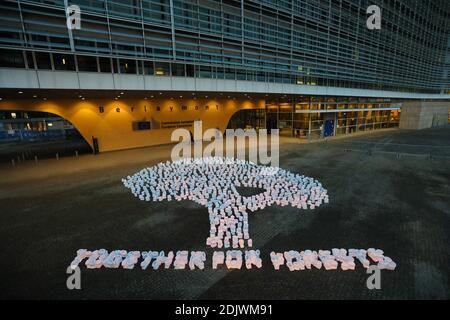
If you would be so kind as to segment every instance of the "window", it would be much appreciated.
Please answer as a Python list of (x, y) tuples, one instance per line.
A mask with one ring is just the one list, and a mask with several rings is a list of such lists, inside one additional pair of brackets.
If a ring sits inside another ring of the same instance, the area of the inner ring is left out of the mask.
[(154, 62), (152, 61), (144, 61), (144, 74), (149, 75), (154, 75)]
[(186, 76), (189, 77), (194, 77), (195, 73), (195, 69), (193, 65), (186, 65)]
[(109, 58), (105, 58), (101, 57), (100, 56), (99, 61), (100, 72), (110, 72), (112, 71), (111, 66), (111, 59)]
[(127, 74), (136, 74), (136, 61), (134, 60), (120, 59), (119, 62), (120, 73)]
[(170, 65), (169, 63), (161, 62), (155, 62), (155, 73), (153, 74), (160, 76), (166, 76), (170, 74)]
[(2, 50), (4, 49), (0, 50), (0, 67), (19, 68), (24, 68), (25, 66), (23, 55), (22, 51), (14, 50)]
[(35, 56), (36, 62), (38, 69), (50, 70), (52, 69), (50, 57), (50, 54), (45, 52), (35, 52)]
[(185, 76), (185, 65), (181, 64), (172, 64), (172, 76), (176, 76), (183, 77)]
[(198, 77), (205, 78), (211, 78), (212, 74), (211, 73), (211, 67), (209, 66), (200, 66), (198, 72)]
[(77, 56), (78, 68), (79, 71), (98, 72), (97, 65), (97, 61), (96, 57), (88, 56)]
[(230, 79), (234, 80), (236, 78), (235, 71), (234, 69), (229, 68), (225, 68), (225, 79)]
[(220, 79), (224, 79), (224, 68), (220, 67), (218, 67), (217, 70), (216, 75), (217, 73), (217, 78)]
[(138, 60), (136, 61), (137, 65), (137, 71), (139, 75), (140, 75), (144, 74), (143, 63), (143, 61), (142, 60)]
[(53, 54), (53, 58), (55, 70), (70, 70), (74, 71), (75, 69), (75, 65), (73, 56), (69, 55), (57, 54)]
[(27, 51), (25, 52), (28, 66), (29, 69), (35, 69), (34, 61), (33, 57), (33, 53), (29, 51)]

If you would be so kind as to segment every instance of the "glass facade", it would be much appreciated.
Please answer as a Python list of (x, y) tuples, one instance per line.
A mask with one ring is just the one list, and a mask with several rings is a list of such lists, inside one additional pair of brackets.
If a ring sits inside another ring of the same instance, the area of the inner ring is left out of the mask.
[(230, 129), (247, 128), (259, 129), (263, 128), (280, 130), (280, 135), (302, 138), (316, 138), (341, 135), (364, 131), (391, 128), (399, 126), (401, 104), (388, 99), (378, 99), (342, 97), (305, 97), (292, 99), (287, 97), (274, 100), (267, 100), (265, 110), (241, 110), (233, 115), (228, 125)]
[[(0, 4), (0, 67), (36, 68), (40, 69), (156, 75), (160, 76), (195, 77), (286, 83), (309, 86), (326, 86), (426, 93), (438, 93), (449, 90), (448, 76), (442, 76), (445, 63), (448, 71), (448, 55), (450, 23), (450, 2), (446, 0), (265, 0), (258, 1), (212, 0), (31, 0), (13, 1), (3, 0)], [(66, 25), (65, 5), (77, 4), (81, 9), (81, 29), (69, 31)], [(365, 10), (374, 3), (382, 9), (382, 30), (369, 30), (366, 26), (368, 15)]]
[[(450, 94), (450, 35), (448, 39), (447, 51), (445, 59), (443, 77), (443, 93), (446, 94)], [(450, 109), (449, 111), (449, 119), (450, 117)]]

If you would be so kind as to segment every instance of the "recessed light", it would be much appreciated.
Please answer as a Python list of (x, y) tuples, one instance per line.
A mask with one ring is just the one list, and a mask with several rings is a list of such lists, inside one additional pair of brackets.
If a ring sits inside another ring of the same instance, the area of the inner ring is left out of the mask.
[(152, 94), (151, 98), (155, 97), (153, 96)]
[(23, 92), (22, 91), (18, 91), (19, 94), (23, 94)]
[(33, 95), (33, 98), (37, 98), (37, 95)]
[(113, 99), (118, 100), (118, 98), (116, 97)]
[(147, 100), (149, 98), (146, 97), (143, 99)]
[(160, 92), (159, 95), (162, 95), (162, 92)]
[(44, 101), (48, 100), (46, 99), (48, 98), (43, 98)]
[(85, 100), (84, 96), (82, 99), (83, 100)]
[(123, 93), (125, 92), (120, 92), (121, 95), (125, 94)]

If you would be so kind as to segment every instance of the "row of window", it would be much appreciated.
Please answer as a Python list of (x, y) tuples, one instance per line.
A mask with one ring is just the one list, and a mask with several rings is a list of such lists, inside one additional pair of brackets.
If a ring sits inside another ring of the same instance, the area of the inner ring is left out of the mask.
[(163, 76), (190, 77), (222, 79), (294, 84), (301, 85), (338, 87), (382, 90), (424, 93), (439, 93), (439, 90), (428, 89), (413, 87), (402, 87), (395, 85), (394, 81), (390, 83), (389, 79), (384, 79), (383, 83), (372, 83), (361, 81), (349, 81), (324, 77), (320, 77), (305, 75), (293, 75), (287, 72), (280, 73), (246, 69), (193, 64), (175, 63), (164, 61), (154, 61), (79, 55), (74, 55), (59, 53), (23, 51), (16, 50), (0, 49), (0, 67), (9, 68), (21, 68), (45, 70), (66, 71), (95, 72)]

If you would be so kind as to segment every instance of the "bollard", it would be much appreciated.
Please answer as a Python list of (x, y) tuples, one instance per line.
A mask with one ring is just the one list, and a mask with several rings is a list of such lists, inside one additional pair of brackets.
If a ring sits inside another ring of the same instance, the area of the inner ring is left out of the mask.
[(56, 153), (56, 160), (59, 160), (59, 153)]
[(78, 150), (75, 151), (75, 155), (78, 159), (79, 153), (78, 155)]
[(34, 156), (35, 164), (39, 163), (38, 162), (38, 157), (36, 155)]
[(15, 166), (15, 162), (14, 158), (10, 160), (12, 161), (11, 162), (13, 166)]

